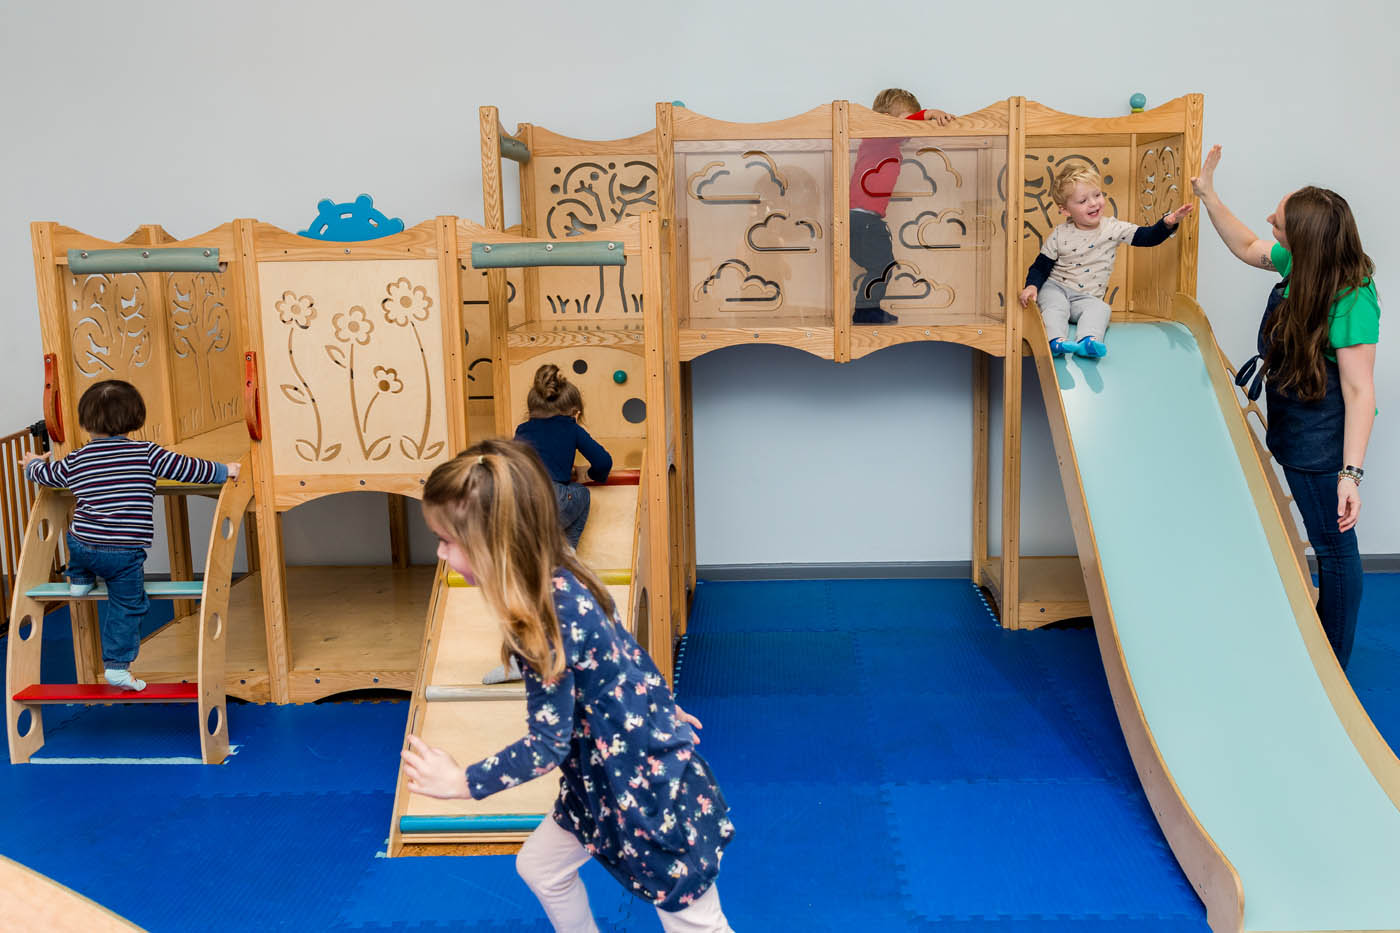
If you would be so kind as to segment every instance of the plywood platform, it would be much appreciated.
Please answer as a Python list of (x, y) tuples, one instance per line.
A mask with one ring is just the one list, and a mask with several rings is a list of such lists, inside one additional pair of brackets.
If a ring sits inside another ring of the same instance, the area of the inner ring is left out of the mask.
[[(1066, 619), (1091, 616), (1091, 612), (1078, 557), (1022, 557), (1020, 563), (1020, 583), (1019, 618), (1022, 628), (1034, 628)], [(1005, 604), (1001, 584), (1001, 565), (995, 556), (985, 567), (979, 585), (989, 588), (998, 606)]]
[[(308, 702), (348, 690), (378, 688), (411, 691), (436, 567), (429, 565), (399, 569), (375, 566), (293, 567), (287, 569), (288, 612), (292, 646), (291, 701)], [(229, 695), (262, 703), (270, 700), (259, 573), (243, 577), (234, 585), (230, 602), (230, 624), (225, 683)], [(170, 682), (193, 678), (198, 618), (193, 615), (180, 618), (145, 640), (132, 672), (147, 681)]]

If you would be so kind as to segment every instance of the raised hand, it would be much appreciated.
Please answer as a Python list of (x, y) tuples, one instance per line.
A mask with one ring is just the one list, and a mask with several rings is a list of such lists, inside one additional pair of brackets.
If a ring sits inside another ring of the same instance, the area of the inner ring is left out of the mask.
[(1167, 225), (1171, 227), (1177, 226), (1185, 216), (1189, 214), (1193, 209), (1193, 205), (1187, 203), (1179, 207), (1165, 216), (1164, 219)]
[(1194, 196), (1204, 198), (1214, 195), (1214, 185), (1213, 176), (1221, 158), (1222, 148), (1219, 144), (1215, 144), (1209, 151), (1204, 160), (1200, 174), (1190, 179)]

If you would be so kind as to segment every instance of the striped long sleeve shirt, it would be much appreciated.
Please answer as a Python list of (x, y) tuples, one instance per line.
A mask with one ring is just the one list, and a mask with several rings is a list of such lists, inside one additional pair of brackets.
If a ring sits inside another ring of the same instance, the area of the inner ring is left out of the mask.
[(32, 461), (25, 473), (31, 481), (44, 486), (70, 489), (77, 501), (70, 532), (79, 540), (98, 547), (150, 548), (153, 540), (153, 513), (156, 478), (191, 483), (223, 483), (227, 478), (226, 464), (181, 455), (146, 441), (116, 436), (98, 437), (54, 463)]

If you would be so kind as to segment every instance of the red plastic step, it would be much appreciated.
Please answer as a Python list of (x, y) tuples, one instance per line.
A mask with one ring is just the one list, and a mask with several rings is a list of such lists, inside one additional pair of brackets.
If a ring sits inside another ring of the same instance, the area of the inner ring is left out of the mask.
[(601, 485), (606, 486), (633, 485), (640, 485), (640, 470), (613, 470), (607, 480), (601, 483), (586, 479), (582, 485), (595, 486)]
[(39, 684), (28, 687), (15, 694), (13, 698), (16, 702), (35, 704), (56, 703), (99, 703), (118, 702), (153, 703), (197, 702), (199, 695), (198, 683), (149, 683), (143, 691), (131, 691), (107, 684)]

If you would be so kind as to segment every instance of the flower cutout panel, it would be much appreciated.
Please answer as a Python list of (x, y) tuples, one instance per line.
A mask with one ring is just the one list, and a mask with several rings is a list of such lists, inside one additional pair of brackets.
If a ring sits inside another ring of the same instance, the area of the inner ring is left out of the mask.
[(225, 273), (167, 273), (164, 277), (166, 320), (178, 433), (181, 440), (241, 420), (243, 383), (242, 356), (237, 341), (229, 275)]
[[(1005, 236), (1000, 225), (1005, 203), (997, 184), (1006, 166), (1005, 139), (997, 137), (955, 137), (898, 139), (878, 138), (851, 141), (851, 272), (856, 309), (875, 302), (908, 324), (949, 323), (1004, 319)], [(884, 229), (871, 215), (883, 209)]]
[(689, 142), (676, 146), (678, 246), (684, 258), (687, 327), (823, 325), (831, 322), (831, 170), (830, 143), (822, 140), (767, 140), (753, 141)]
[(442, 317), (436, 262), (429, 260), (272, 262), (259, 265), (263, 346), (259, 361), (265, 373), (266, 401), (276, 472), (283, 475), (422, 474), (448, 457)]

